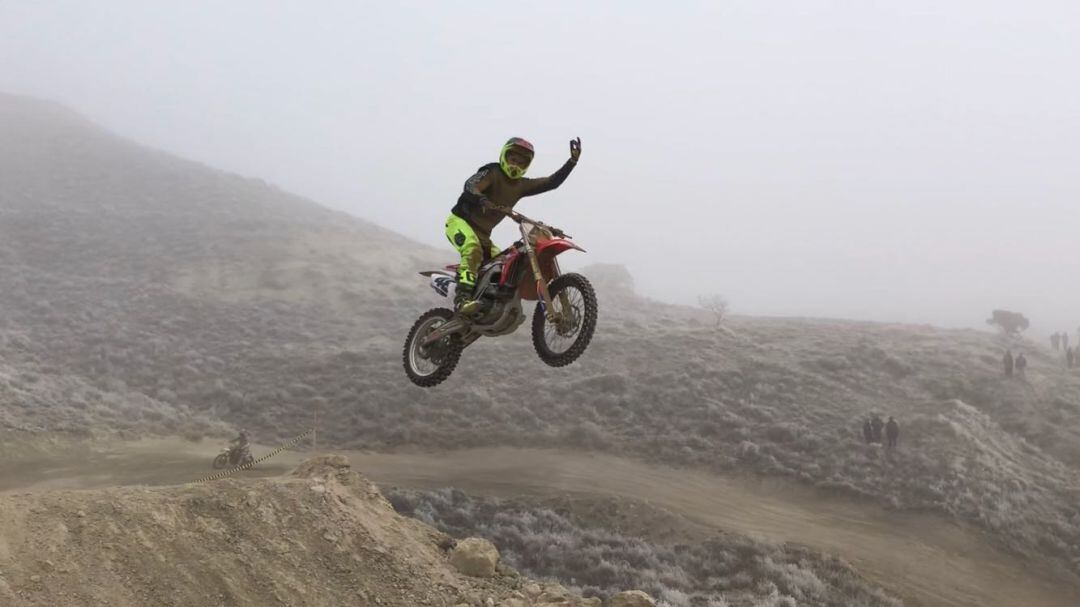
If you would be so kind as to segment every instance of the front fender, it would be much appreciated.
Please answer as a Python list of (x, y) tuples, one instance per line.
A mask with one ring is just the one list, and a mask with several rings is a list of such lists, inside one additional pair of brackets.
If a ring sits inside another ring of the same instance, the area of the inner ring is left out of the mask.
[(571, 249), (586, 252), (583, 248), (579, 246), (567, 239), (557, 238), (552, 239), (539, 242), (535, 246), (537, 253), (542, 260), (545, 254), (554, 256)]
[[(556, 238), (539, 242), (535, 246), (537, 258), (545, 283), (550, 283), (555, 277), (556, 272), (554, 258), (561, 253), (571, 250), (586, 252), (586, 250), (567, 239)], [(531, 270), (528, 270), (530, 278), (523, 280), (519, 286), (519, 294), (523, 300), (538, 300), (537, 287), (535, 281), (531, 279)], [(525, 264), (529, 262), (524, 259)]]

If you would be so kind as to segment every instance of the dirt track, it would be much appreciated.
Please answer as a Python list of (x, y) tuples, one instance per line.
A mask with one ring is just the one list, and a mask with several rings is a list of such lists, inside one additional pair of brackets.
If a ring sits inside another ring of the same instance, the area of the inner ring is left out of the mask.
[[(395, 454), (347, 453), (356, 468), (379, 484), (421, 488), (452, 486), (474, 493), (504, 496), (572, 494), (627, 497), (646, 501), (700, 523), (769, 540), (795, 542), (843, 557), (867, 577), (905, 598), (908, 605), (1032, 607), (1062, 607), (1080, 604), (1080, 593), (1045, 578), (1023, 561), (993, 548), (976, 529), (960, 526), (933, 515), (889, 512), (843, 498), (832, 497), (784, 482), (724, 478), (692, 471), (644, 464), (603, 455), (503, 448), (492, 448), (433, 454)], [(141, 441), (105, 451), (86, 450), (48, 461), (30, 461), (0, 465), (0, 491), (92, 487), (135, 483), (170, 484), (192, 480), (210, 472), (207, 465), (214, 452), (213, 446), (171, 441)], [(266, 463), (258, 475), (286, 472), (303, 457), (288, 452)]]

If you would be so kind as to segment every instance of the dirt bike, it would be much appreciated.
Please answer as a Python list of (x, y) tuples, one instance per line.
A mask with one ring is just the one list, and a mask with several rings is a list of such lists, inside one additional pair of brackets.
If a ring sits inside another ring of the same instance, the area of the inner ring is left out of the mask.
[(220, 469), (231, 466), (236, 467), (253, 463), (254, 459), (247, 447), (226, 447), (215, 457), (212, 463), (213, 469)]
[[(538, 301), (532, 317), (532, 339), (536, 353), (548, 366), (559, 367), (570, 364), (582, 355), (592, 338), (597, 321), (598, 305), (594, 289), (585, 277), (576, 273), (561, 274), (556, 258), (559, 254), (571, 250), (583, 251), (563, 231), (510, 210), (501, 210), (520, 226), (521, 239), (480, 267), (473, 297), (480, 307), (466, 316), (447, 308), (435, 308), (426, 312), (415, 321), (405, 341), (403, 355), (405, 371), (412, 382), (420, 387), (432, 387), (447, 379), (455, 368), (464, 349), (482, 336), (494, 337), (513, 333), (525, 320), (522, 301)], [(439, 270), (423, 271), (420, 275), (430, 278), (431, 287), (440, 295), (452, 299), (458, 266), (454, 264)]]

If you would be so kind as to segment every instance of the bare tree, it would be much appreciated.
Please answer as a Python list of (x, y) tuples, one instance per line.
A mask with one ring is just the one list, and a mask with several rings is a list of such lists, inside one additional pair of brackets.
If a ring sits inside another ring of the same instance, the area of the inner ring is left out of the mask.
[(710, 312), (714, 315), (717, 327), (719, 327), (728, 313), (729, 305), (726, 299), (722, 296), (718, 294), (712, 294), (708, 295), (703, 295), (698, 297), (698, 302), (700, 307)]

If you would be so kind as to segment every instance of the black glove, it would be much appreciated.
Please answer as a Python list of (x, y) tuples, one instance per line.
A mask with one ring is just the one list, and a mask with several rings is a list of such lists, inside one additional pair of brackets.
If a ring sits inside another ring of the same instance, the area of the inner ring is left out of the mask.
[(570, 148), (570, 158), (573, 162), (577, 162), (580, 156), (581, 152), (581, 141), (579, 136), (569, 142)]

